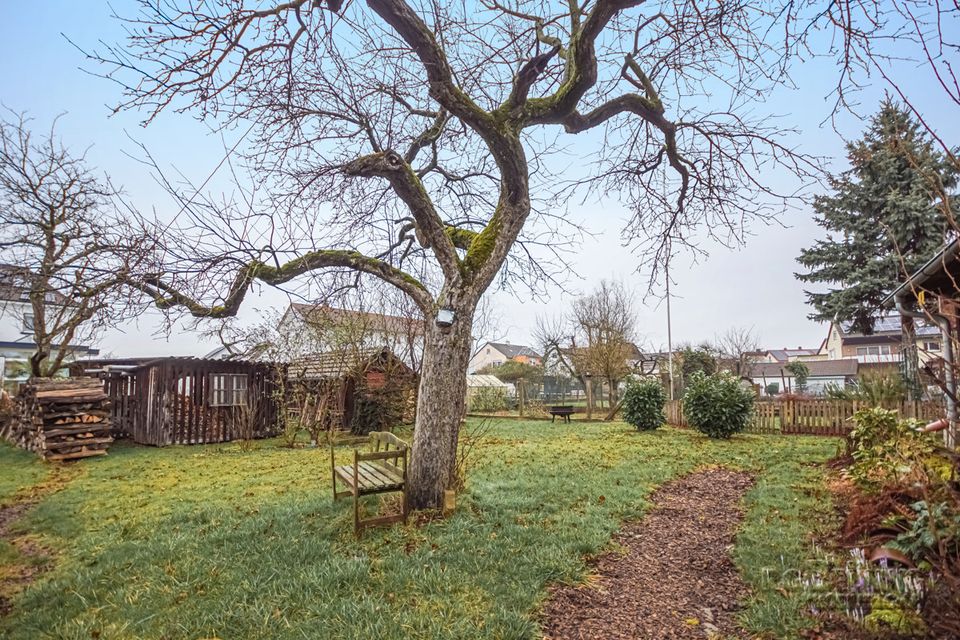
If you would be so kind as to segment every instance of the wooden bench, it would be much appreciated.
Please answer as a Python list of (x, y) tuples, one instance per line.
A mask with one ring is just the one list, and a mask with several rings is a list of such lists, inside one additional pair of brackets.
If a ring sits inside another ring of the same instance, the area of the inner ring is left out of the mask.
[[(391, 523), (399, 521), (407, 522), (406, 472), (408, 456), (409, 445), (392, 434), (385, 432), (371, 432), (369, 436), (370, 440), (370, 452), (354, 451), (353, 464), (336, 466), (333, 446), (331, 442), (331, 463), (334, 501), (341, 497), (353, 496), (355, 534), (359, 534), (365, 527)], [(402, 495), (402, 505), (401, 514), (375, 517), (361, 520), (359, 513), (359, 500), (361, 496), (385, 493), (399, 491)], [(338, 491), (338, 482), (345, 485), (345, 489)]]
[(554, 422), (556, 417), (561, 417), (566, 422), (571, 422), (570, 417), (574, 412), (574, 407), (567, 405), (555, 405), (549, 407), (548, 412), (552, 415), (551, 422)]

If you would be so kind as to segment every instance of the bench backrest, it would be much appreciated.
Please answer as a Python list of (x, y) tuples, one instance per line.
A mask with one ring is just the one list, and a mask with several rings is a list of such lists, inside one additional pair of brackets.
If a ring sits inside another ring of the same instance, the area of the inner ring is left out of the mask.
[(371, 432), (369, 436), (370, 440), (370, 451), (366, 453), (355, 452), (355, 465), (360, 461), (371, 461), (376, 460), (379, 464), (405, 476), (409, 446), (406, 442), (387, 432)]
[(370, 442), (370, 449), (372, 452), (381, 451), (389, 451), (391, 446), (398, 450), (404, 450), (409, 449), (409, 445), (404, 441), (397, 437), (393, 434), (388, 432), (378, 432), (374, 431), (369, 434)]

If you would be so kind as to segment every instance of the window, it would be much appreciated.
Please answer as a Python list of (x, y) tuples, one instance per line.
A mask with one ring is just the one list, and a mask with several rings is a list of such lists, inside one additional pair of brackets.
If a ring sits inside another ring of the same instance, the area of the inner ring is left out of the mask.
[(940, 342), (935, 340), (931, 341), (925, 341), (923, 344), (923, 350), (929, 352), (939, 352), (941, 349)]
[(210, 374), (209, 378), (210, 390), (210, 406), (238, 406), (246, 404), (247, 380), (247, 374)]
[(878, 345), (872, 346), (857, 347), (857, 355), (861, 356), (874, 355), (872, 356), (883, 355), (890, 355), (892, 351), (891, 345)]
[(23, 324), (22, 331), (25, 333), (32, 333), (34, 330), (35, 321), (35, 317), (33, 313), (23, 313)]

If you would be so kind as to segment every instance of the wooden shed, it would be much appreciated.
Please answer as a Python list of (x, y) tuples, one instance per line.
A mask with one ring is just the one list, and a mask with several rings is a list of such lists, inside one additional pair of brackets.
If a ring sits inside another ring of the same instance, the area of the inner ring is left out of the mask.
[(351, 430), (357, 405), (363, 394), (388, 387), (406, 396), (412, 412), (417, 383), (417, 375), (407, 364), (387, 347), (368, 349), (347, 349), (308, 355), (290, 363), (287, 370), (287, 380), (296, 391), (300, 401), (299, 412), (303, 421), (307, 423), (325, 419), (331, 421), (330, 427), (343, 430)]
[(174, 444), (199, 444), (223, 442), (246, 438), (270, 437), (279, 433), (276, 391), (282, 370), (275, 365), (266, 363), (204, 359), (187, 357), (146, 358), (87, 360), (71, 363), (71, 376), (86, 375), (100, 377), (111, 402), (111, 412), (116, 436), (128, 436), (138, 443), (159, 446)]

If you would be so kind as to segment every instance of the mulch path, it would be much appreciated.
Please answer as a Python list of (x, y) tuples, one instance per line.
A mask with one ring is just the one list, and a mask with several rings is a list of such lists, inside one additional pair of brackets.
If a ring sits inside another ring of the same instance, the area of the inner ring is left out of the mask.
[(730, 550), (742, 516), (741, 499), (753, 483), (750, 474), (715, 468), (693, 473), (660, 487), (653, 495), (654, 508), (639, 521), (625, 526), (613, 539), (625, 550), (605, 554), (595, 561), (594, 574), (585, 586), (559, 586), (551, 589), (551, 596), (543, 611), (542, 624), (545, 637), (551, 640), (679, 639), (741, 636), (735, 616), (748, 591), (730, 557)]

